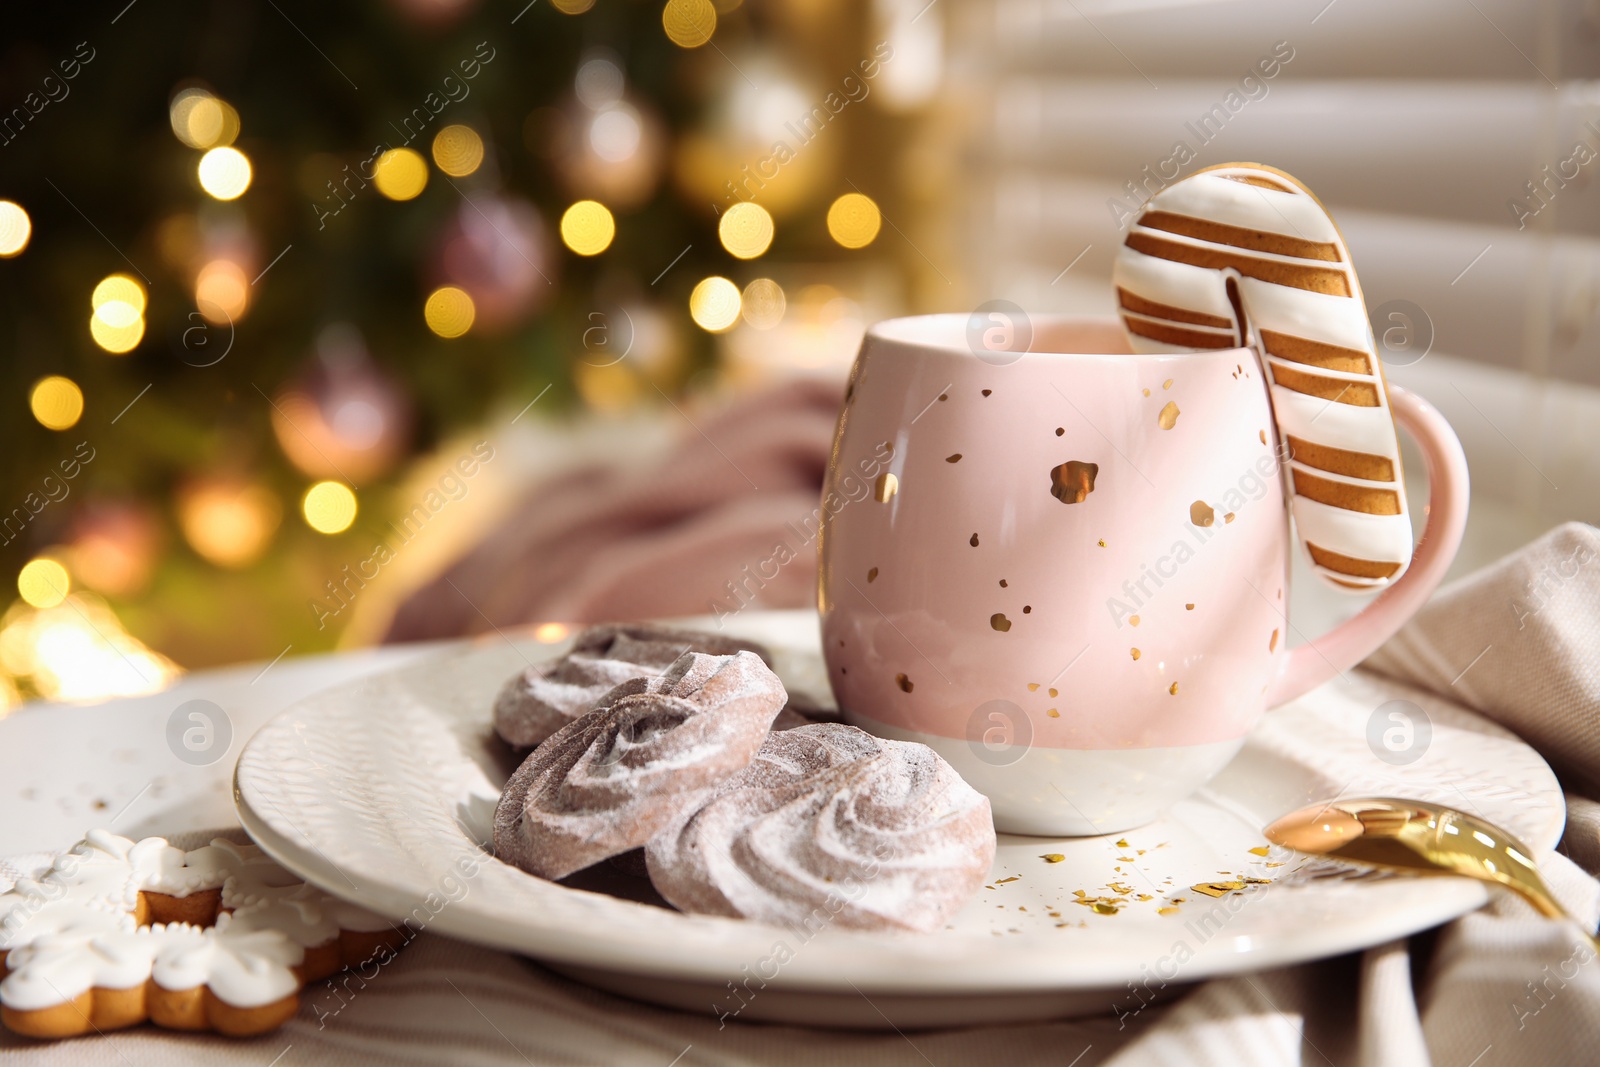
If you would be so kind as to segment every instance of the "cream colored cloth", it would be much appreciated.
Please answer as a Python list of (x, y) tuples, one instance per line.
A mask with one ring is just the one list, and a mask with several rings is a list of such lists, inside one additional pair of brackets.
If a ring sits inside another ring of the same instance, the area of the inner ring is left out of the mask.
[[(1510, 896), (1498, 896), (1489, 906), (1441, 929), (1344, 958), (1212, 981), (1139, 1013), (1128, 1025), (1110, 1017), (955, 1031), (865, 1034), (730, 1022), (642, 1005), (587, 988), (519, 958), (425, 933), (369, 981), (309, 988), (298, 1017), (273, 1035), (242, 1041), (141, 1029), (47, 1045), (0, 1034), (0, 1064), (145, 1065), (192, 1064), (291, 1067), (301, 1064), (638, 1065), (645, 1067), (765, 1064), (907, 1065), (1006, 1064), (1245, 1067), (1327, 1064), (1343, 1067), (1486, 1067), (1600, 1062), (1600, 968), (1589, 945), (1572, 927), (1542, 919)], [(1578, 864), (1593, 870), (1600, 857), (1600, 803), (1582, 794), (1600, 773), (1600, 530), (1569, 524), (1506, 560), (1443, 591), (1368, 667), (1467, 704), (1518, 731), (1560, 768), (1571, 790), (1565, 852), (1542, 861), (1546, 877), (1565, 902), (1592, 926), (1600, 910), (1600, 887)], [(36, 857), (0, 865), (0, 885), (42, 861)]]

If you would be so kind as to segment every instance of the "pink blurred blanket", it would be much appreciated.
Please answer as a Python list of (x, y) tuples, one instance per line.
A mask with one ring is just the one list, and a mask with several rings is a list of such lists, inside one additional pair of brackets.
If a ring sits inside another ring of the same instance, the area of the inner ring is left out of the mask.
[(724, 613), (748, 607), (783, 608), (812, 604), (816, 579), (815, 540), (820, 492), (841, 391), (835, 384), (798, 381), (743, 399), (714, 415), (686, 414), (678, 445), (662, 454), (641, 456), (627, 467), (589, 464), (531, 489), (505, 520), (464, 556), (400, 605), (384, 639), (390, 642), (459, 636), (511, 625), (555, 621), (572, 623)]

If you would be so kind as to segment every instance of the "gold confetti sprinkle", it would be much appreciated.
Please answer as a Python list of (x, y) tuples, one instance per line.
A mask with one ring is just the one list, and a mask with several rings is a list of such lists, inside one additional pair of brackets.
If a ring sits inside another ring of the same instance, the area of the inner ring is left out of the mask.
[(875, 484), (875, 498), (879, 503), (886, 502), (897, 494), (899, 486), (899, 479), (892, 473), (886, 472), (879, 475)]
[(909, 694), (914, 690), (914, 684), (905, 673), (896, 674), (896, 681), (900, 689), (904, 692)]
[(1092, 906), (1092, 910), (1098, 914), (1107, 915), (1113, 915), (1118, 913), (1120, 909), (1113, 904), (1101, 901), (1097, 901)]
[(879, 571), (878, 567), (872, 567), (867, 574), (867, 579), (868, 583), (873, 582), (878, 575)]
[(990, 626), (996, 631), (1004, 633), (1009, 631), (1012, 625), (1008, 618), (1002, 613), (995, 613), (990, 618)]
[(1190, 505), (1189, 514), (1193, 524), (1200, 527), (1208, 527), (1214, 524), (1215, 512), (1204, 500), (1196, 500)]
[(1125, 837), (1115, 842), (1116, 847), (1125, 849), (1131, 846)]
[(1279, 629), (1273, 629), (1269, 642), (1269, 652), (1275, 651), (1276, 645), (1279, 638)]
[(971, 536), (969, 543), (972, 547), (978, 547), (979, 543), (979, 539), (978, 535), (975, 531)]
[(1191, 890), (1213, 898), (1220, 898), (1229, 892), (1243, 889), (1245, 884), (1243, 881), (1227, 881), (1223, 882), (1202, 883), (1191, 886)]
[(1179, 685), (1175, 680), (1169, 688), (1169, 694), (1176, 696), (1179, 690)]
[(1065, 858), (1064, 854), (1056, 853), (1050, 853), (1048, 854), (1042, 854), (1041, 857), (1044, 861), (1051, 864), (1063, 862)]
[(1263, 865), (1269, 868), (1277, 868), (1286, 865), (1282, 862), (1270, 862)]
[(1136, 627), (1140, 624), (1140, 616), (1136, 615), (1132, 615), (1129, 620), (1130, 624)]
[(1249, 853), (1262, 857), (1266, 857), (1270, 852), (1270, 846), (1258, 846), (1248, 850)]
[(1177, 404), (1169, 401), (1161, 410), (1158, 417), (1158, 422), (1161, 429), (1169, 430), (1174, 427), (1181, 412)]
[(1174, 906), (1167, 906), (1156, 909), (1159, 915), (1167, 915), (1178, 914), (1180, 909)]
[(996, 880), (995, 884), (1000, 885), (1005, 884), (1019, 880), (1021, 876), (1010, 876), (1008, 877)]
[(1173, 383), (1173, 379), (1168, 378), (1164, 381), (1162, 386), (1163, 390), (1170, 389)]
[(1072, 460), (1051, 469), (1051, 495), (1066, 505), (1082, 503), (1095, 488), (1095, 482), (1098, 472), (1098, 464)]
[(962, 453), (955, 453), (945, 458), (946, 462), (953, 464), (959, 462), (962, 457)]

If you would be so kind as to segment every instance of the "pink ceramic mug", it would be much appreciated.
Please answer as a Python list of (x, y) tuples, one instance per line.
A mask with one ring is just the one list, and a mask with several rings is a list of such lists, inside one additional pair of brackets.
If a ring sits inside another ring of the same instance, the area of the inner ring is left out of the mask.
[(1405, 390), (1390, 387), (1395, 416), (1423, 447), (1431, 491), (1426, 529), (1409, 570), (1361, 613), (1310, 644), (1287, 648), (1288, 519), (1268, 394), (1252, 351), (1240, 348), (1173, 355), (1131, 355), (1116, 319), (1036, 318), (1029, 352), (973, 354), (964, 315), (936, 315), (880, 322), (865, 337), (841, 414), (825, 489), (820, 565), (822, 633), (831, 685), (848, 720), (876, 734), (930, 744), (991, 799), (999, 830), (1056, 836), (1108, 833), (1143, 825), (1211, 778), (1230, 760), (1261, 713), (1355, 665), (1403, 624), (1435, 588), (1459, 546), (1467, 508), (1467, 470), (1459, 443), (1441, 415)]

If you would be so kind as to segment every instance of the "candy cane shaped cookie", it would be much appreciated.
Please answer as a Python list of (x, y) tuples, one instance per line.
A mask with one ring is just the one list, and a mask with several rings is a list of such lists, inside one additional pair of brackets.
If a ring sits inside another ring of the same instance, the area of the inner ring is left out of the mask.
[(1115, 261), (1114, 277), (1122, 318), (1133, 350), (1143, 353), (1170, 353), (1241, 346), (1254, 348), (1269, 376), (1272, 409), (1288, 468), (1287, 485), (1297, 532), (1319, 576), (1345, 589), (1370, 590), (1393, 583), (1409, 564), (1414, 542), (1406, 507), (1397, 435), (1382, 370), (1356, 275), (1344, 240), (1323, 206), (1301, 182), (1274, 168), (1252, 163), (1230, 163), (1201, 171), (1152, 195), (1133, 222)]

